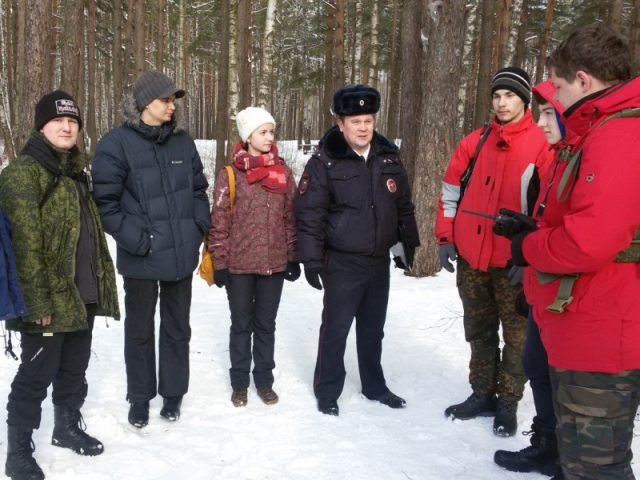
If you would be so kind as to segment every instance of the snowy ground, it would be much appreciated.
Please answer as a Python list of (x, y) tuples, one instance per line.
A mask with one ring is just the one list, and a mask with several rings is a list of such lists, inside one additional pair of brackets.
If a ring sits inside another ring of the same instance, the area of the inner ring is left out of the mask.
[[(159, 417), (161, 398), (152, 400), (150, 426), (138, 431), (128, 425), (122, 323), (98, 318), (94, 331), (93, 354), (88, 372), (89, 394), (83, 412), (90, 433), (105, 443), (105, 454), (90, 459), (51, 445), (52, 407), (49, 398), (44, 402), (42, 427), (34, 433), (36, 458), (50, 480), (232, 479), (237, 480), (430, 480), (453, 479), (477, 480), (549, 478), (534, 474), (516, 474), (501, 469), (493, 463), (493, 452), (498, 449), (516, 450), (528, 445), (528, 437), (498, 438), (492, 433), (492, 419), (483, 418), (464, 422), (446, 420), (442, 412), (448, 405), (462, 401), (471, 393), (467, 381), (469, 348), (464, 339), (460, 304), (453, 275), (445, 272), (431, 278), (417, 279), (403, 276), (399, 270), (392, 268), (392, 282), (382, 363), (390, 389), (408, 400), (404, 410), (393, 410), (361, 397), (357, 369), (354, 335), (350, 336), (346, 356), (347, 379), (340, 403), (340, 417), (325, 416), (317, 412), (312, 384), (323, 294), (309, 287), (303, 278), (293, 283), (286, 282), (277, 322), (275, 388), (281, 401), (272, 407), (262, 404), (252, 387), (246, 408), (234, 408), (230, 401), (228, 344), (229, 312), (225, 292), (195, 277), (192, 313), (191, 382), (179, 422), (171, 423)], [(0, 356), (0, 398), (5, 399), (18, 364), (10, 358)], [(519, 411), (519, 431), (528, 430), (534, 410), (528, 386)], [(6, 435), (0, 428), (0, 461), (6, 457)], [(118, 281), (122, 306), (124, 293), (120, 277)]]

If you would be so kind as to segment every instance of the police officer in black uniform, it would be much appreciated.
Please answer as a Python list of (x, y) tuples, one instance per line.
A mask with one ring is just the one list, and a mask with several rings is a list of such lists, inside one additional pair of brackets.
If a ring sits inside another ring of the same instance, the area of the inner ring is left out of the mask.
[(344, 356), (348, 333), (355, 316), (359, 370), (363, 396), (393, 408), (403, 408), (406, 402), (387, 388), (381, 364), (382, 344), (389, 292), (390, 247), (398, 242), (400, 224), (404, 225), (407, 246), (412, 249), (420, 245), (411, 198), (411, 190), (396, 144), (374, 131), (375, 115), (380, 107), (380, 94), (376, 89), (362, 85), (347, 85), (334, 92), (333, 111), (338, 117), (338, 125), (330, 129), (320, 142), (320, 149), (308, 162), (300, 182), (296, 202), (296, 216), (298, 224), (298, 255), (305, 268), (305, 276), (310, 285), (320, 290), (324, 284), (324, 305), (317, 360), (314, 377), (314, 389), (320, 412), (337, 416), (339, 412), (337, 401), (342, 391), (345, 379)]

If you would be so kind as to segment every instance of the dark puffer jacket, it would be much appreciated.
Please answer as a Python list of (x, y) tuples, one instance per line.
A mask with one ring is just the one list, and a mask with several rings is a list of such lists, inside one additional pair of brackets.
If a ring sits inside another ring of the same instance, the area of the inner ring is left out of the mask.
[(12, 246), (12, 234), (11, 223), (9, 218), (4, 211), (0, 207), (0, 321), (11, 319), (28, 315), (19, 285), (15, 255)]
[(409, 184), (406, 172), (400, 160), (397, 146), (385, 137), (375, 132), (371, 144), (371, 151), (366, 164), (347, 143), (337, 126), (326, 133), (320, 144), (320, 150), (308, 162), (301, 180), (296, 201), (296, 217), (298, 224), (298, 254), (300, 262), (323, 261), (323, 249), (328, 249), (371, 256), (389, 255), (389, 250), (398, 240), (398, 227), (401, 222), (405, 227), (409, 247), (416, 247), (420, 245)]
[(105, 231), (113, 236), (117, 243), (117, 268), (119, 273), (126, 277), (167, 281), (175, 281), (191, 275), (198, 263), (198, 249), (210, 224), (209, 205), (206, 191), (208, 186), (194, 141), (186, 132), (176, 126), (176, 112), (173, 120), (156, 128), (142, 123), (133, 98), (130, 94), (123, 102), (123, 125), (110, 131), (99, 140), (93, 165), (94, 197), (98, 206)]

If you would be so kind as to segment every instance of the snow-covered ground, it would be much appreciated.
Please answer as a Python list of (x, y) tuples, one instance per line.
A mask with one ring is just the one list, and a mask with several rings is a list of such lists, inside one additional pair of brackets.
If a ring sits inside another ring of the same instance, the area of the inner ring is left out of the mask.
[[(469, 348), (464, 339), (460, 302), (455, 286), (455, 276), (444, 271), (435, 277), (418, 279), (405, 276), (393, 268), (382, 364), (390, 389), (407, 400), (407, 408), (396, 411), (361, 397), (353, 331), (350, 337), (346, 355), (347, 379), (340, 403), (340, 417), (324, 416), (317, 411), (312, 386), (323, 293), (309, 287), (303, 277), (294, 283), (285, 282), (277, 323), (275, 386), (281, 401), (272, 407), (262, 404), (252, 386), (247, 407), (234, 409), (230, 401), (228, 344), (229, 312), (225, 292), (195, 277), (193, 283), (192, 329), (190, 390), (184, 400), (181, 419), (173, 424), (159, 417), (162, 398), (152, 400), (150, 425), (139, 431), (128, 425), (122, 323), (98, 318), (94, 330), (93, 353), (88, 373), (89, 395), (82, 411), (90, 433), (105, 443), (105, 454), (91, 459), (51, 445), (52, 407), (49, 398), (44, 402), (42, 427), (33, 434), (37, 449), (34, 455), (50, 480), (174, 480), (219, 479), (242, 480), (449, 480), (546, 479), (541, 475), (509, 473), (493, 464), (493, 452), (498, 449), (516, 450), (528, 445), (529, 437), (498, 438), (492, 433), (492, 418), (451, 422), (444, 417), (444, 408), (469, 396), (468, 373)], [(18, 363), (0, 355), (0, 398), (6, 400)], [(519, 431), (528, 430), (534, 411), (528, 386), (519, 409)], [(6, 435), (0, 427), (0, 461), (5, 461)], [(123, 307), (122, 280), (117, 281)]]

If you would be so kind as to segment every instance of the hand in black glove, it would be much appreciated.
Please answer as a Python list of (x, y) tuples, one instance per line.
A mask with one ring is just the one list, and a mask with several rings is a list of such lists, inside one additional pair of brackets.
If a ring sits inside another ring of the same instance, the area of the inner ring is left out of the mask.
[(524, 232), (531, 233), (537, 229), (537, 223), (535, 219), (524, 214), (502, 208), (498, 213), (504, 217), (503, 223), (497, 223), (491, 228), (496, 235), (505, 237), (512, 241), (514, 236)]
[(444, 269), (452, 273), (454, 272), (454, 267), (451, 261), (456, 261), (457, 257), (455, 245), (456, 244), (450, 243), (446, 244), (441, 244), (439, 247), (438, 256), (441, 264)]
[(288, 262), (286, 268), (284, 272), (284, 276), (285, 280), (293, 282), (299, 278), (301, 273), (301, 270), (298, 262)]
[(324, 265), (320, 262), (313, 261), (307, 263), (304, 265), (305, 275), (307, 281), (314, 289), (322, 290), (322, 285), (320, 277), (324, 272)]
[(215, 270), (214, 273), (214, 282), (217, 287), (220, 288), (227, 286), (229, 283), (229, 273), (228, 269), (224, 269), (220, 270)]
[(523, 283), (524, 267), (513, 265), (508, 273), (508, 277), (511, 285), (515, 286), (515, 285)]

